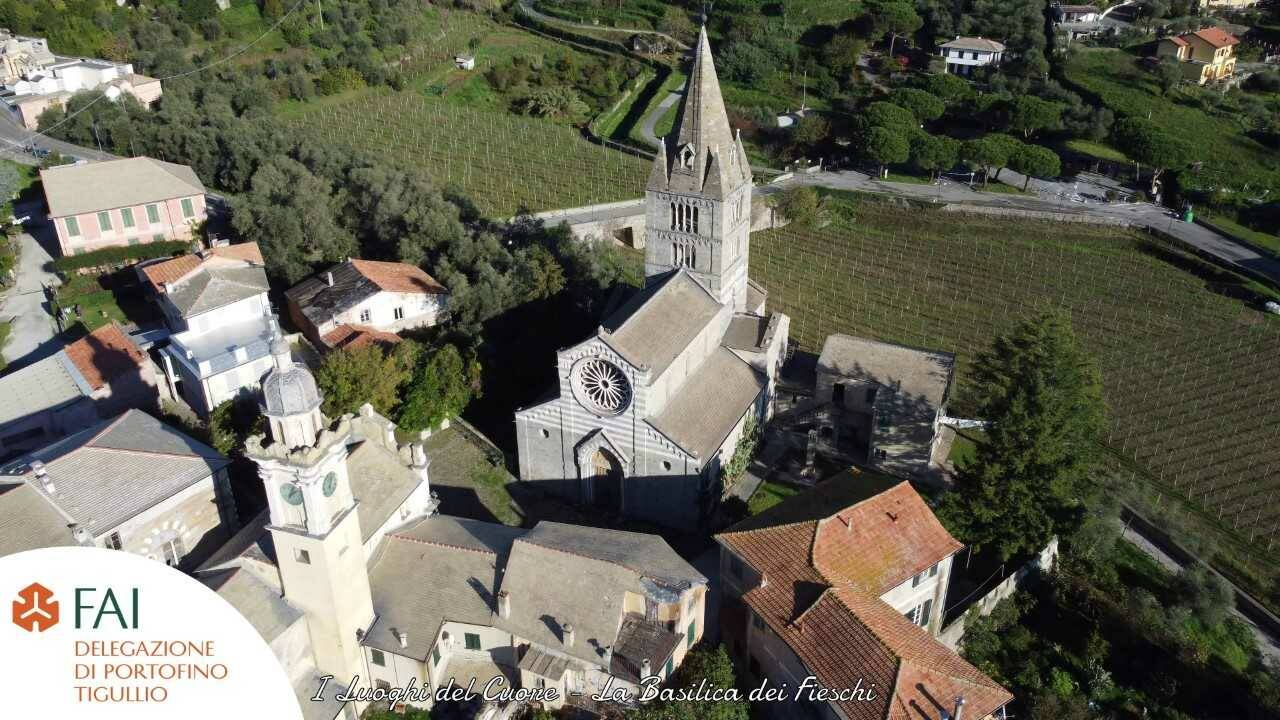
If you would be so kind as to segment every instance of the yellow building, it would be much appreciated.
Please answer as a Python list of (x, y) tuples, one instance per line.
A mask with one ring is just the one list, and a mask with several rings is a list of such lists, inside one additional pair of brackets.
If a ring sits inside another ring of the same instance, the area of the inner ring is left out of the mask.
[(1206, 28), (1191, 33), (1160, 39), (1157, 50), (1157, 57), (1170, 57), (1181, 63), (1186, 78), (1200, 85), (1233, 77), (1236, 61), (1233, 47), (1240, 42), (1236, 37), (1217, 28)]

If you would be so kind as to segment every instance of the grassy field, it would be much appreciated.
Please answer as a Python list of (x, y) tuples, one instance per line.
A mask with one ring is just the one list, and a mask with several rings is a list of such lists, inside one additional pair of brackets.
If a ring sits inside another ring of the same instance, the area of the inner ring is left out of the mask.
[(323, 106), (291, 122), (299, 131), (312, 134), (319, 142), (358, 148), (387, 156), (391, 160), (422, 168), (443, 186), (452, 186), (475, 202), (483, 214), (497, 218), (512, 216), (522, 208), (537, 211), (629, 199), (641, 195), (649, 170), (649, 161), (592, 144), (574, 129), (543, 120), (460, 107), (438, 98), (420, 97), (405, 93), (366, 96), (349, 104)]
[(748, 512), (752, 515), (760, 513), (790, 497), (807, 489), (802, 487), (774, 480), (769, 480), (762, 483), (751, 496), (748, 503)]
[(445, 430), (435, 432), (424, 444), (432, 463), (430, 480), (433, 490), (441, 497), (441, 512), (477, 519), (495, 521), (514, 526), (520, 525), (522, 519), (513, 507), (513, 502), (507, 487), (509, 477), (501, 465), (495, 467), (489, 460), (485, 447), (456, 426)]
[(1178, 137), (1194, 140), (1198, 153), (1208, 169), (1228, 178), (1239, 178), (1255, 172), (1280, 170), (1280, 156), (1247, 135), (1241, 126), (1239, 117), (1232, 113), (1212, 114), (1197, 106), (1194, 93), (1199, 90), (1177, 90), (1163, 97), (1152, 75), (1138, 68), (1135, 55), (1116, 49), (1082, 49), (1073, 55), (1066, 67), (1066, 79), (1097, 97), (1120, 117), (1148, 117), (1160, 127)]
[(1125, 230), (925, 211), (863, 201), (854, 208), (854, 221), (841, 220), (821, 229), (788, 228), (752, 234), (751, 276), (768, 287), (770, 306), (792, 316), (791, 336), (801, 349), (817, 353), (827, 335), (840, 332), (958, 353), (956, 413), (968, 412), (968, 371), (975, 355), (1011, 324), (1047, 308), (1064, 308), (1071, 314), (1076, 330), (1103, 368), (1110, 425), (1105, 443), (1124, 463), (1124, 475), (1149, 501), (1178, 499), (1203, 525), (1230, 532), (1231, 542), (1254, 544), (1241, 558), (1265, 578), (1276, 574), (1280, 539), (1280, 390), (1267, 369), (1280, 351), (1280, 320), (1230, 296), (1240, 290), (1235, 280), (1150, 237)]
[(1122, 152), (1102, 143), (1092, 141), (1079, 138), (1074, 138), (1063, 143), (1063, 148), (1088, 156), (1104, 160), (1118, 162), (1129, 162), (1127, 156)]

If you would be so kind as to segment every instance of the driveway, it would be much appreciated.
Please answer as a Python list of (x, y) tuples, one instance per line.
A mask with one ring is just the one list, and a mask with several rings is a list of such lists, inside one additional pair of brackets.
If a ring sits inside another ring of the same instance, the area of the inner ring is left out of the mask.
[[(57, 352), (62, 344), (55, 340), (56, 325), (49, 311), (49, 305), (44, 288), (60, 284), (59, 278), (48, 268), (51, 261), (51, 254), (36, 236), (47, 239), (51, 236), (51, 229), (43, 222), (28, 228), (33, 232), (25, 232), (19, 236), (20, 249), (16, 285), (8, 291), (0, 308), (0, 319), (11, 320), (11, 333), (3, 349), (3, 357), (11, 364), (25, 365)], [(19, 216), (26, 215), (34, 218), (44, 216), (40, 203), (29, 203), (18, 210)]]
[(661, 143), (656, 134), (656, 126), (668, 109), (680, 101), (684, 85), (676, 92), (672, 92), (658, 104), (642, 119), (640, 132), (644, 140), (654, 148), (660, 147)]

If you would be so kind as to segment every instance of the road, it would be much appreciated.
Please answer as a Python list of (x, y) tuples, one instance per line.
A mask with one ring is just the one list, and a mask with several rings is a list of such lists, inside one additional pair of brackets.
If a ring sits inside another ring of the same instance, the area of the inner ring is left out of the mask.
[[(11, 364), (26, 365), (56, 352), (62, 346), (55, 339), (56, 326), (49, 312), (44, 287), (60, 284), (59, 278), (49, 269), (51, 255), (36, 237), (47, 238), (47, 225), (42, 223), (29, 228), (37, 234), (26, 232), (19, 235), (20, 251), (16, 286), (8, 291), (0, 308), (0, 319), (11, 320), (11, 333), (3, 349), (3, 357)], [(40, 202), (31, 202), (17, 209), (19, 216), (42, 217), (43, 209)]]
[(629, 35), (652, 35), (662, 38), (675, 47), (687, 50), (689, 46), (667, 34), (651, 30), (607, 26), (572, 22), (544, 14), (536, 10), (528, 0), (520, 0), (518, 5), (522, 12), (530, 17), (547, 24), (574, 29), (580, 29), (599, 32), (618, 33)]
[[(1166, 553), (1131, 526), (1125, 525), (1121, 536), (1154, 559), (1167, 570), (1173, 573), (1181, 572), (1183, 565)], [(1274, 663), (1280, 664), (1280, 639), (1269, 634), (1233, 605), (1231, 612), (1234, 617), (1244, 623), (1253, 633), (1260, 652)]]
[(22, 149), (32, 144), (55, 151), (70, 158), (88, 160), (107, 160), (117, 157), (108, 153), (81, 147), (65, 142), (34, 133), (18, 123), (9, 112), (0, 112), (0, 149), (7, 158), (16, 154), (30, 158)]
[(643, 139), (654, 148), (660, 147), (661, 143), (656, 134), (656, 126), (669, 108), (681, 101), (684, 85), (676, 91), (671, 93), (655, 106), (649, 112), (641, 121), (640, 133)]

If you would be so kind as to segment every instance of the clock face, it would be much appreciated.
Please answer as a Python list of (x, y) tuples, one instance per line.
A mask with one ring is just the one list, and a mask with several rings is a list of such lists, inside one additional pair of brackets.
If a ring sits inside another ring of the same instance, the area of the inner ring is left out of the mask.
[(298, 486), (291, 484), (283, 484), (280, 489), (281, 495), (285, 501), (292, 505), (301, 505), (303, 501), (303, 494), (301, 490)]
[(322, 486), (323, 495), (326, 497), (332, 496), (336, 489), (337, 481), (337, 477), (335, 473), (331, 471), (324, 478)]

